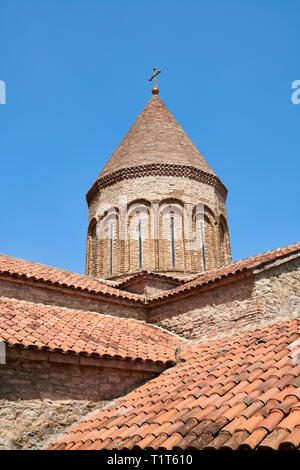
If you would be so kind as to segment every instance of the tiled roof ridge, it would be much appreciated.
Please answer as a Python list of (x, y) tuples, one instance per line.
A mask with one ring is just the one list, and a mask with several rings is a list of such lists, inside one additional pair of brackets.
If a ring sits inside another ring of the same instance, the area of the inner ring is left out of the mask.
[(188, 348), (199, 345), (203, 345), (208, 346), (211, 344), (215, 344), (218, 342), (230, 341), (232, 337), (236, 335), (247, 336), (248, 333), (262, 332), (272, 326), (278, 326), (283, 325), (294, 320), (300, 320), (300, 313), (296, 311), (294, 312), (286, 312), (282, 314), (278, 314), (276, 317), (276, 320), (273, 318), (263, 321), (263, 325), (251, 324), (245, 326), (238, 330), (238, 332), (233, 330), (231, 331), (226, 330), (223, 334), (219, 332), (214, 336), (203, 336), (188, 340), (186, 343), (179, 346), (175, 349), (182, 351), (182, 348)]
[(138, 295), (123, 291), (105, 281), (93, 279), (83, 274), (73, 272), (59, 268), (7, 255), (0, 254), (0, 274), (8, 275), (22, 279), (26, 279), (39, 282), (44, 282), (54, 286), (57, 285), (74, 289), (98, 294), (107, 295), (118, 298), (119, 297), (138, 302), (143, 302), (143, 299)]
[[(47, 267), (52, 269), (62, 271), (66, 273), (74, 275), (74, 272), (70, 271), (66, 269), (61, 268), (54, 266), (52, 266), (37, 262), (38, 261), (33, 261), (26, 259), (1, 253), (0, 256), (1, 258), (5, 258), (9, 260), (12, 259), (19, 262), (24, 263), (29, 263), (29, 264), (43, 267)], [(82, 275), (79, 273), (75, 273), (80, 275)], [(3, 270), (0, 267), (1, 271)]]
[[(233, 262), (227, 265), (215, 269), (215, 271), (224, 269), (237, 264), (237, 263), (241, 263), (246, 262), (253, 260), (254, 261), (258, 258), (260, 258), (266, 255), (279, 253), (281, 255), (280, 256), (272, 258), (273, 259), (263, 259), (259, 265), (264, 264), (268, 262), (272, 262), (275, 259), (286, 256), (287, 254), (291, 254), (299, 250), (300, 250), (300, 242), (296, 242), (287, 245), (256, 254), (249, 257), (240, 259)], [(192, 281), (199, 278), (206, 273), (202, 273), (194, 279), (192, 279)], [(291, 251), (289, 250), (292, 249)]]
[(282, 247), (271, 250), (240, 260), (238, 260), (224, 266), (203, 272), (191, 280), (189, 280), (182, 285), (173, 288), (152, 296), (148, 298), (148, 303), (174, 296), (213, 282), (218, 281), (242, 272), (250, 271), (270, 262), (273, 262), (278, 259), (286, 257), (288, 255), (296, 254), (300, 249), (300, 242), (296, 242)]
[[(128, 317), (120, 317), (106, 313), (102, 313), (95, 311), (84, 311), (85, 315), (94, 315), (99, 316), (102, 318), (108, 318), (128, 321), (129, 322), (140, 323), (148, 326), (151, 328), (159, 330), (167, 334), (183, 341), (188, 341), (186, 338), (162, 327), (156, 324), (148, 322), (144, 320), (136, 318)], [(8, 297), (0, 297), (0, 301), (4, 299), (15, 301), (18, 303), (30, 304), (35, 305), (39, 305), (42, 307), (46, 306), (67, 311), (71, 310), (82, 314), (83, 310), (78, 308), (73, 308), (48, 304), (41, 302), (29, 301), (24, 299), (20, 299)]]
[(189, 341), (186, 338), (170, 330), (163, 328), (163, 327), (153, 323), (147, 322), (145, 322), (146, 324), (151, 326), (152, 327), (168, 334), (175, 337), (176, 338), (185, 341)]
[(93, 312), (82, 311), (69, 308), (9, 298), (0, 297), (0, 339), (10, 346), (17, 346), (55, 352), (81, 354), (96, 357), (106, 357), (165, 364), (175, 364), (175, 349), (178, 344), (184, 344), (186, 340), (161, 328), (141, 320), (119, 317)]
[[(172, 297), (213, 282), (220, 280), (244, 271), (250, 271), (264, 264), (286, 256), (295, 253), (300, 250), (300, 242), (292, 244), (252, 256), (200, 274), (196, 277), (190, 279), (178, 286), (147, 298), (142, 295), (130, 293), (119, 288), (118, 285), (112, 286), (105, 281), (93, 279), (85, 275), (76, 273), (58, 268), (6, 255), (0, 254), (0, 274), (5, 274), (22, 279), (26, 279), (60, 286), (102, 295), (106, 295), (117, 298), (119, 297), (127, 300), (149, 305), (154, 302)], [(31, 273), (26, 272), (25, 267), (33, 268)], [(33, 272), (37, 266), (41, 271), (34, 273)], [(11, 266), (6, 265), (7, 262), (11, 264)]]
[[(30, 304), (33, 306), (47, 307), (61, 310), (78, 312), (79, 313), (83, 313), (82, 309), (74, 307), (65, 307), (67, 306), (49, 304), (42, 302), (28, 300), (24, 299), (20, 299), (12, 297), (0, 296), (0, 300), (7, 300), (18, 303)], [(84, 310), (84, 313), (88, 316), (92, 315), (99, 316), (104, 318), (123, 319), (127, 321), (139, 322), (148, 325), (145, 320), (137, 319), (130, 317), (120, 317), (106, 313), (102, 313), (95, 311), (88, 311)], [(168, 330), (162, 329), (168, 333)], [(149, 324), (154, 327), (156, 325)]]

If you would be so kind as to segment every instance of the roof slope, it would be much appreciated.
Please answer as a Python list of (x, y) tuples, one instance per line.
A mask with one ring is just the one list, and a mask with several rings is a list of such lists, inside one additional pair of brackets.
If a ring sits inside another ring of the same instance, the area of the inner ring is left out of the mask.
[(69, 287), (94, 293), (106, 294), (117, 297), (126, 298), (132, 300), (142, 301), (140, 297), (136, 295), (122, 291), (114, 287), (105, 281), (92, 279), (88, 276), (49, 266), (5, 255), (0, 254), (0, 274), (4, 274), (16, 276), (22, 278), (46, 282), (51, 284), (65, 287)]
[(53, 443), (49, 445), (49, 449), (116, 449), (137, 447), (143, 449), (170, 449), (174, 448), (187, 449), (212, 449), (299, 448), (300, 441), (300, 319), (280, 323), (254, 331), (241, 333), (225, 339), (183, 346), (180, 357), (187, 362), (182, 362), (117, 401), (110, 408), (100, 411), (74, 427)]
[[(84, 275), (45, 265), (5, 255), (0, 255), (0, 274), (8, 275), (35, 281), (41, 281), (53, 285), (73, 288), (82, 291), (130, 300), (141, 303), (145, 302), (145, 297), (123, 290), (123, 286), (135, 276), (139, 277), (145, 273), (145, 270), (125, 280), (115, 284), (105, 280), (96, 280)], [(187, 279), (172, 278), (177, 282), (183, 284), (155, 295), (147, 299), (148, 304), (153, 301), (157, 301), (198, 288), (211, 282), (231, 276), (239, 272), (247, 270), (252, 270), (265, 264), (287, 256), (295, 254), (300, 251), (300, 242), (293, 244), (250, 257), (213, 270), (208, 271)], [(159, 273), (148, 273), (150, 275), (167, 279), (172, 277), (163, 275)]]
[(185, 343), (185, 341), (165, 331), (140, 321), (129, 319), (121, 318), (58, 307), (45, 305), (5, 298), (0, 298), (0, 339), (12, 346), (34, 347), (40, 349), (45, 349), (58, 352), (91, 355), (95, 357), (105, 357), (147, 361), (174, 364), (176, 346)]
[(216, 175), (184, 131), (158, 96), (154, 95), (149, 101), (104, 167), (97, 179), (116, 171), (125, 168), (148, 164), (173, 164), (191, 166), (213, 175)]
[(206, 272), (196, 276), (191, 280), (188, 279), (184, 284), (169, 290), (160, 293), (148, 298), (148, 302), (165, 298), (188, 291), (195, 288), (198, 288), (211, 282), (231, 276), (239, 272), (256, 269), (267, 263), (276, 261), (276, 260), (295, 254), (300, 251), (300, 241), (280, 248), (263, 253), (241, 260), (232, 263)]

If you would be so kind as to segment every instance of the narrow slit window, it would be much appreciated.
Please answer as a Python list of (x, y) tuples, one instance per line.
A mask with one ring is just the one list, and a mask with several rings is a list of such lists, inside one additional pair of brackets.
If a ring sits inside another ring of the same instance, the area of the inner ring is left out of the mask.
[(92, 234), (92, 241), (93, 259), (93, 274), (96, 278), (97, 273), (96, 264), (97, 253), (96, 238), (96, 225), (93, 229)]
[(139, 243), (139, 269), (142, 269), (142, 223), (140, 218), (138, 221)]
[(109, 250), (110, 254), (109, 265), (109, 269), (110, 275), (112, 275), (113, 265), (113, 226), (111, 223), (110, 227), (109, 242)]
[(201, 242), (202, 251), (203, 263), (203, 268), (205, 272), (206, 270), (206, 261), (205, 250), (204, 237), (204, 233), (203, 222), (200, 222), (200, 226)]
[(175, 268), (175, 246), (174, 229), (174, 218), (172, 215), (170, 219), (171, 233), (171, 243), (172, 261), (172, 268)]

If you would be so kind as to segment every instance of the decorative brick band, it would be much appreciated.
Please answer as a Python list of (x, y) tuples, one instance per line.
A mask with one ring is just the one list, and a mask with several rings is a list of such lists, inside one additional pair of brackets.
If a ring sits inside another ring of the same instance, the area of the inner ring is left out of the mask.
[(123, 168), (96, 180), (87, 193), (86, 198), (88, 203), (91, 202), (97, 191), (114, 184), (124, 179), (130, 179), (148, 176), (171, 176), (184, 177), (216, 187), (222, 196), (226, 198), (228, 190), (219, 179), (217, 176), (207, 173), (204, 171), (191, 166), (166, 164), (150, 164), (146, 165), (132, 167)]

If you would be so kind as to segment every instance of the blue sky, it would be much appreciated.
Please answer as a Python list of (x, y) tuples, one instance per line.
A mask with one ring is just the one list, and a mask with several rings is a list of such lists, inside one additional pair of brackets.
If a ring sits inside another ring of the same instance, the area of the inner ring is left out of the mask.
[(152, 95), (148, 79), (154, 65), (164, 70), (159, 77), (160, 96), (219, 177), (229, 189), (227, 206), (233, 259), (236, 260), (298, 241), (299, 227), (299, 140), (300, 106), (291, 103), (292, 82), (300, 78), (299, 48), (300, 42), (300, 2), (276, 0), (160, 0), (2, 0), (0, 4), (0, 79), (5, 81), (7, 90), (6, 105), (0, 105), (1, 199), (0, 252), (5, 254), (84, 273), (87, 220), (85, 216), (85, 194), (116, 147)]

